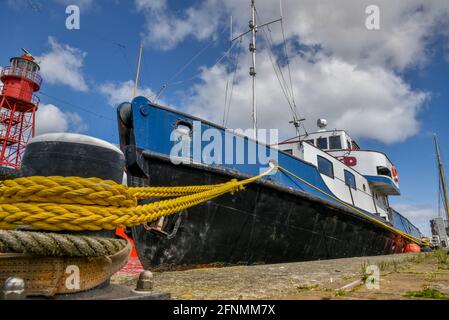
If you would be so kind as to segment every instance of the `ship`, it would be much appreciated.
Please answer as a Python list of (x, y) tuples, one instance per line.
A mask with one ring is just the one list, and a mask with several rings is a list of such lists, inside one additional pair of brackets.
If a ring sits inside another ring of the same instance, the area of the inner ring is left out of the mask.
[(174, 216), (160, 218), (155, 222), (135, 227), (127, 231), (133, 238), (138, 255), (144, 267), (151, 270), (175, 270), (211, 266), (266, 264), (400, 253), (407, 251), (408, 244), (427, 246), (419, 229), (409, 220), (390, 205), (389, 197), (400, 195), (398, 171), (387, 155), (381, 151), (362, 149), (346, 130), (328, 130), (326, 119), (319, 119), (317, 131), (300, 133), (302, 119), (294, 114), (292, 122), (298, 133), (295, 137), (273, 144), (257, 135), (257, 115), (255, 93), (255, 77), (256, 31), (264, 26), (256, 21), (255, 2), (251, 1), (252, 17), (247, 34), (253, 35), (249, 48), (252, 56), (250, 75), (253, 80), (253, 136), (196, 117), (162, 105), (145, 97), (137, 97), (118, 106), (117, 111), (119, 126), (120, 147), (126, 158), (126, 181), (129, 186), (182, 186), (218, 184), (234, 179), (244, 179), (258, 175), (270, 168), (276, 169), (239, 192), (222, 196), (186, 210)]

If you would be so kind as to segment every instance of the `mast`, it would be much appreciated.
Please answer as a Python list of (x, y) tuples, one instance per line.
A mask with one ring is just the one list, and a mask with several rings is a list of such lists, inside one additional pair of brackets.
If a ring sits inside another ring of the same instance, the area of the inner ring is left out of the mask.
[(254, 139), (257, 140), (257, 116), (256, 93), (256, 36), (257, 30), (256, 19), (256, 15), (255, 0), (251, 0), (251, 13), (252, 19), (249, 23), (249, 27), (251, 31), (252, 35), (252, 40), (250, 44), (249, 49), (252, 55), (252, 65), (249, 73), (252, 78), (252, 109), (253, 127), (253, 131)]
[[(257, 13), (256, 11), (255, 0), (251, 0), (251, 19), (249, 22), (249, 30), (232, 39), (231, 43), (247, 34), (251, 33), (252, 37), (249, 47), (250, 52), (252, 57), (252, 64), (250, 68), (249, 74), (252, 78), (252, 109), (253, 131), (254, 131), (253, 136), (256, 141), (257, 137), (257, 115), (256, 92), (256, 39), (257, 31), (259, 27), (264, 27), (282, 20), (282, 18), (277, 19), (260, 25), (257, 25), (256, 17)], [(232, 33), (232, 19), (231, 21), (231, 35)]]
[(439, 182), (441, 186), (443, 195), (443, 200), (447, 218), (448, 218), (449, 221), (449, 204), (447, 192), (447, 188), (444, 171), (443, 165), (441, 159), (438, 141), (437, 135), (435, 134), (434, 136), (436, 152), (437, 154), (438, 167), (440, 182)]

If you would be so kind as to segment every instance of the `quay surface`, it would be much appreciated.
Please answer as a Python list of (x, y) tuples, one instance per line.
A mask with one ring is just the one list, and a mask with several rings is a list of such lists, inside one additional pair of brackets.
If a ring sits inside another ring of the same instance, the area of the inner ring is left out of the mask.
[[(439, 250), (431, 253), (413, 253), (382, 256), (362, 257), (281, 264), (246, 266), (238, 266), (218, 268), (205, 268), (182, 271), (154, 272), (155, 285), (154, 290), (171, 293), (172, 299), (419, 299), (421, 295), (430, 298), (445, 299), (449, 294), (449, 271), (448, 256), (446, 251)], [(365, 271), (368, 265), (376, 265), (380, 273), (379, 289), (369, 289), (366, 285), (366, 279), (371, 275)], [(127, 274), (122, 272), (113, 276), (112, 283), (130, 286), (135, 285), (138, 274)]]

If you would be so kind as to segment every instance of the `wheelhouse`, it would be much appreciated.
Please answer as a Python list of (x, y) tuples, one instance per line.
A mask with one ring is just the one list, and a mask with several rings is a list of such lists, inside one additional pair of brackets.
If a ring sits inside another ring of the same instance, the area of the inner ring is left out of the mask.
[(340, 199), (390, 220), (392, 215), (389, 203), (388, 196), (400, 194), (399, 187), (399, 179), (396, 169), (388, 157), (382, 152), (361, 149), (355, 140), (344, 130), (325, 130), (325, 120), (321, 119), (317, 122), (320, 127), (318, 131), (283, 141), (278, 145), (278, 149), (284, 152), (316, 165), (319, 172), (326, 184), (334, 193)]

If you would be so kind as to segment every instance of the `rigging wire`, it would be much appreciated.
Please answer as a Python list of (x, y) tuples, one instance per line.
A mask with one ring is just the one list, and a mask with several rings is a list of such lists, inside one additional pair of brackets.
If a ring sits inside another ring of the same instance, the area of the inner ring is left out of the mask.
[[(225, 103), (224, 113), (223, 124), (224, 127), (227, 127), (228, 124), (230, 111), (233, 94), (233, 91), (236, 79), (236, 75), (238, 71), (239, 61), (239, 54), (240, 53), (236, 52), (234, 57), (235, 64), (233, 68), (232, 77), (232, 79), (230, 85), (230, 91), (229, 98), (227, 104)], [(242, 41), (242, 38), (240, 38), (240, 45)]]
[[(169, 83), (163, 85), (159, 90), (156, 96), (154, 101), (151, 102), (156, 103), (167, 87), (175, 85), (179, 85), (193, 80), (203, 74), (202, 70), (194, 75), (186, 79)], [(234, 47), (235, 43), (209, 68), (211, 69), (218, 65), (223, 59), (227, 57)]]
[[(296, 114), (291, 101), (290, 100), (290, 94), (286, 85), (286, 82), (284, 77), (283, 76), (282, 70), (274, 55), (272, 48), (272, 43), (267, 35), (267, 33), (264, 28), (262, 28), (263, 34), (268, 45), (269, 50), (268, 51), (269, 58), (274, 70), (276, 76), (281, 88), (282, 92), (283, 92), (291, 111), (294, 118), (296, 121)], [(258, 15), (257, 10), (256, 13)]]
[[(264, 28), (262, 28), (263, 33), (266, 41), (268, 44), (268, 48), (270, 49), (269, 53), (270, 53), (270, 51), (273, 58), (272, 63), (274, 70), (275, 68), (273, 62), (274, 61), (275, 61), (280, 75), (283, 83), (282, 85), (285, 89), (288, 94), (289, 99), (290, 99), (291, 99), (292, 94), (283, 74), (282, 69), (277, 59), (273, 49), (275, 48), (274, 42), (272, 36), (271, 28), (268, 25), (264, 26), (268, 30), (268, 34)], [(257, 10), (256, 8), (256, 13), (259, 20), (260, 20), (260, 18)], [(290, 100), (289, 100), (289, 104), (291, 103)]]
[[(307, 136), (308, 135), (307, 131), (304, 125), (298, 115), (297, 108), (294, 95), (293, 83), (291, 75), (290, 61), (288, 55), (286, 38), (282, 20), (283, 19), (281, 16), (281, 26), (283, 37), (283, 41), (284, 53), (286, 58), (286, 62), (288, 70), (290, 83), (290, 88), (285, 78), (282, 69), (278, 61), (274, 52), (274, 42), (272, 37), (272, 33), (269, 25), (265, 25), (268, 31), (268, 33), (263, 27), (262, 29), (264, 37), (268, 45), (269, 50), (268, 51), (270, 59), (272, 65), (279, 83), (292, 113), (293, 120), (292, 122), (294, 125), (298, 136), (300, 136), (299, 127), (300, 125), (303, 129)], [(257, 9), (255, 10), (259, 20), (260, 18)]]
[[(93, 38), (95, 38), (101, 41), (112, 45), (119, 50), (122, 54), (125, 61), (129, 67), (130, 63), (126, 53), (127, 49), (127, 45), (111, 39), (100, 34), (90, 28), (83, 27), (83, 35)], [(65, 100), (48, 94), (42, 91), (40, 91), (36, 94), (40, 95), (45, 96), (50, 99), (57, 101), (66, 105), (73, 109), (82, 111), (90, 114), (100, 118), (115, 122), (116, 120), (102, 115), (82, 107), (74, 104)], [(28, 0), (28, 6), (32, 9), (47, 17), (51, 16), (50, 12), (47, 8), (43, 7), (41, 3), (34, 0)], [(131, 70), (132, 68), (128, 68)]]
[(224, 103), (223, 114), (222, 125), (224, 128), (225, 124), (226, 115), (227, 103), (228, 91), (229, 85), (229, 81), (230, 77), (228, 73), (227, 75), (227, 78), (225, 92), (225, 96)]
[(80, 110), (95, 116), (111, 121), (115, 122), (117, 121), (113, 119), (100, 114), (87, 109), (82, 107), (78, 105), (76, 105), (63, 99), (50, 95), (42, 91), (39, 91), (38, 95), (42, 95), (55, 101), (57, 101), (66, 105), (76, 110)]
[[(172, 82), (181, 74), (200, 56), (215, 43), (216, 43), (219, 38), (219, 36), (217, 36), (214, 40), (209, 42), (207, 45), (202, 48), (185, 63), (176, 73), (172, 75), (166, 83), (162, 85), (160, 89), (159, 89), (154, 101), (153, 102), (157, 101), (168, 86), (179, 84), (178, 82)], [(220, 35), (228, 28), (226, 27), (225, 26), (219, 34)], [(194, 79), (196, 76), (183, 81), (184, 82)]]
[[(290, 84), (290, 90), (291, 94), (292, 102), (297, 112), (297, 107), (296, 105), (294, 92), (293, 87), (292, 77), (291, 74), (290, 61), (287, 48), (287, 43), (285, 35), (283, 20), (283, 18), (281, 15), (281, 20), (280, 20), (282, 35), (283, 37), (284, 51), (286, 59), (288, 72)], [(282, 12), (281, 10), (281, 14), (282, 16)]]

